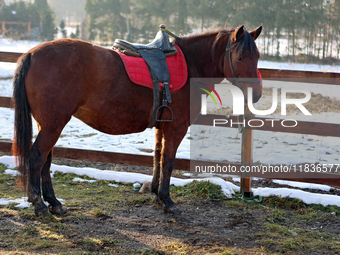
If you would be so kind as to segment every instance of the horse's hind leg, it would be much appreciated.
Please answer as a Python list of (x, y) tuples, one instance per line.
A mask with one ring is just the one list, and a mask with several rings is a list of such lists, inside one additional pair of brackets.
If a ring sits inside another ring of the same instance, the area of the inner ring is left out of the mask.
[[(50, 214), (48, 208), (43, 202), (41, 198), (41, 185), (40, 181), (43, 168), (44, 168), (44, 174), (48, 166), (48, 172), (49, 170), (50, 162), (47, 161), (48, 156), (54, 145), (58, 139), (60, 133), (62, 129), (58, 130), (56, 129), (52, 131), (41, 129), (35, 141), (30, 150), (29, 161), (30, 169), (29, 173), (28, 190), (28, 201), (34, 205), (35, 209), (35, 213), (37, 216)], [(44, 175), (44, 177), (43, 184), (48, 183)], [(46, 190), (45, 186), (42, 190)], [(55, 200), (54, 203), (58, 203)], [(52, 187), (52, 184), (49, 185)], [(46, 160), (47, 162), (45, 166)]]
[(61, 203), (56, 199), (53, 188), (51, 179), (50, 170), (52, 159), (52, 151), (50, 151), (47, 157), (47, 159), (42, 169), (41, 175), (42, 183), (42, 191), (44, 200), (48, 202), (50, 204), (49, 211), (53, 214), (61, 215), (66, 214), (67, 211), (65, 207), (63, 207)]
[(151, 185), (151, 192), (155, 194), (156, 194), (156, 201), (160, 203), (161, 203), (158, 199), (158, 193), (160, 174), (160, 163), (162, 147), (163, 131), (163, 130), (155, 128), (155, 149), (154, 162), (153, 173), (153, 177)]
[(28, 201), (32, 203), (35, 208), (35, 213), (37, 216), (44, 215), (48, 215), (49, 213), (47, 207), (43, 202), (41, 198), (41, 187), (40, 183), (41, 175), (41, 171), (42, 167), (45, 162), (46, 158), (46, 155), (45, 158), (43, 153), (42, 155), (37, 147), (36, 141), (31, 148), (29, 154), (29, 163), (30, 169), (29, 169), (28, 192)]

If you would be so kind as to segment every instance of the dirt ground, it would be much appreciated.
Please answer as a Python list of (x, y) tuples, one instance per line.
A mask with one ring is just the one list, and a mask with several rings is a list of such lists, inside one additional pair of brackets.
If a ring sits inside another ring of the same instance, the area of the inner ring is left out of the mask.
[[(94, 216), (85, 216), (79, 219), (71, 216), (65, 216), (58, 221), (63, 225), (67, 225), (67, 230), (62, 231), (67, 242), (71, 244), (69, 248), (63, 251), (96, 253), (145, 254), (195, 254), (218, 253), (233, 247), (244, 250), (239, 254), (250, 254), (252, 249), (259, 252), (262, 244), (257, 243), (256, 235), (263, 225), (262, 212), (253, 209), (239, 208), (231, 208), (219, 203), (204, 201), (196, 201), (191, 204), (181, 204), (180, 208), (183, 212), (179, 215), (171, 215), (163, 213), (163, 210), (152, 203), (126, 205), (108, 214), (101, 214)], [(24, 227), (28, 228), (47, 223), (42, 219), (24, 218), (8, 214), (0, 216), (0, 227), (11, 232), (20, 231), (19, 229)], [(5, 254), (10, 251), (17, 252), (23, 252), (27, 251), (41, 253), (48, 253), (54, 251), (44, 248), (34, 251), (34, 246), (20, 251), (17, 246), (0, 240), (0, 253)], [(87, 241), (91, 239), (100, 240), (104, 235), (110, 241), (98, 245)], [(70, 214), (75, 212), (71, 209)]]
[[(300, 206), (289, 208), (281, 208), (279, 203), (275, 206), (271, 206), (268, 202), (257, 205), (235, 200), (213, 201), (197, 197), (186, 197), (172, 189), (172, 196), (182, 213), (177, 215), (167, 214), (153, 201), (153, 196), (147, 191), (143, 196), (133, 191), (131, 185), (125, 185), (118, 191), (120, 197), (111, 197), (115, 193), (108, 193), (89, 183), (76, 184), (63, 181), (61, 186), (74, 187), (74, 198), (69, 198), (65, 203), (69, 210), (68, 215), (61, 217), (35, 217), (32, 208), (20, 210), (13, 207), (0, 207), (0, 254), (283, 254), (340, 254), (340, 217), (338, 213), (320, 211)], [(55, 159), (54, 163), (76, 166), (87, 166), (105, 169), (117, 169), (118, 165), (83, 162), (73, 160)], [(150, 168), (121, 165), (118, 168), (122, 171), (135, 171), (150, 172)], [(269, 180), (261, 180), (255, 186), (278, 186)], [(59, 195), (63, 194), (58, 189), (58, 180), (55, 186)], [(331, 191), (339, 196), (339, 189)]]

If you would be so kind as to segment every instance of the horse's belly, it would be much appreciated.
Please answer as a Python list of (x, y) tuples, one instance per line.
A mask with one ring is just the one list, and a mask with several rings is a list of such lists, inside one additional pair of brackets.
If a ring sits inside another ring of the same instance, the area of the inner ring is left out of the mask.
[(84, 108), (80, 108), (74, 115), (74, 116), (93, 128), (104, 133), (115, 135), (127, 134), (141, 132), (145, 130), (149, 124), (150, 118), (150, 113), (146, 111), (133, 109), (127, 110), (126, 107), (122, 107), (114, 109), (114, 108), (109, 111), (102, 110), (96, 113), (96, 114), (91, 110)]

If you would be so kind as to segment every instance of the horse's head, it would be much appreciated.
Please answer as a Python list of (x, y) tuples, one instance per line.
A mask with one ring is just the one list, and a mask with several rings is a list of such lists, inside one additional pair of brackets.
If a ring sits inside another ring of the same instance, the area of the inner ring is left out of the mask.
[(260, 98), (262, 94), (262, 86), (258, 76), (257, 65), (259, 57), (259, 53), (254, 41), (255, 41), (262, 31), (262, 25), (248, 34), (243, 25), (233, 31), (228, 31), (224, 30), (220, 31), (216, 38), (215, 47), (218, 45), (224, 45), (225, 50), (223, 58), (221, 61), (221, 67), (223, 75), (231, 82), (242, 90), (246, 98), (248, 98), (248, 87), (252, 87), (253, 91), (253, 103), (257, 102)]

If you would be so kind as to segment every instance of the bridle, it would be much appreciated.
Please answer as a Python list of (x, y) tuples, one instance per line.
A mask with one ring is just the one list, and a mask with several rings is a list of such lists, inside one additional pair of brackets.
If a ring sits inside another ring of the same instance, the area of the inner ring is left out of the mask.
[(223, 69), (224, 69), (226, 58), (228, 53), (230, 67), (233, 77), (234, 77), (230, 82), (238, 87), (242, 90), (243, 90), (243, 86), (238, 82), (243, 82), (260, 84), (261, 82), (262, 81), (258, 79), (242, 78), (238, 78), (234, 71), (231, 60), (231, 48), (235, 45), (239, 43), (240, 42), (238, 42), (231, 44), (231, 35), (229, 35), (228, 42), (226, 47), (225, 52), (223, 63)]

